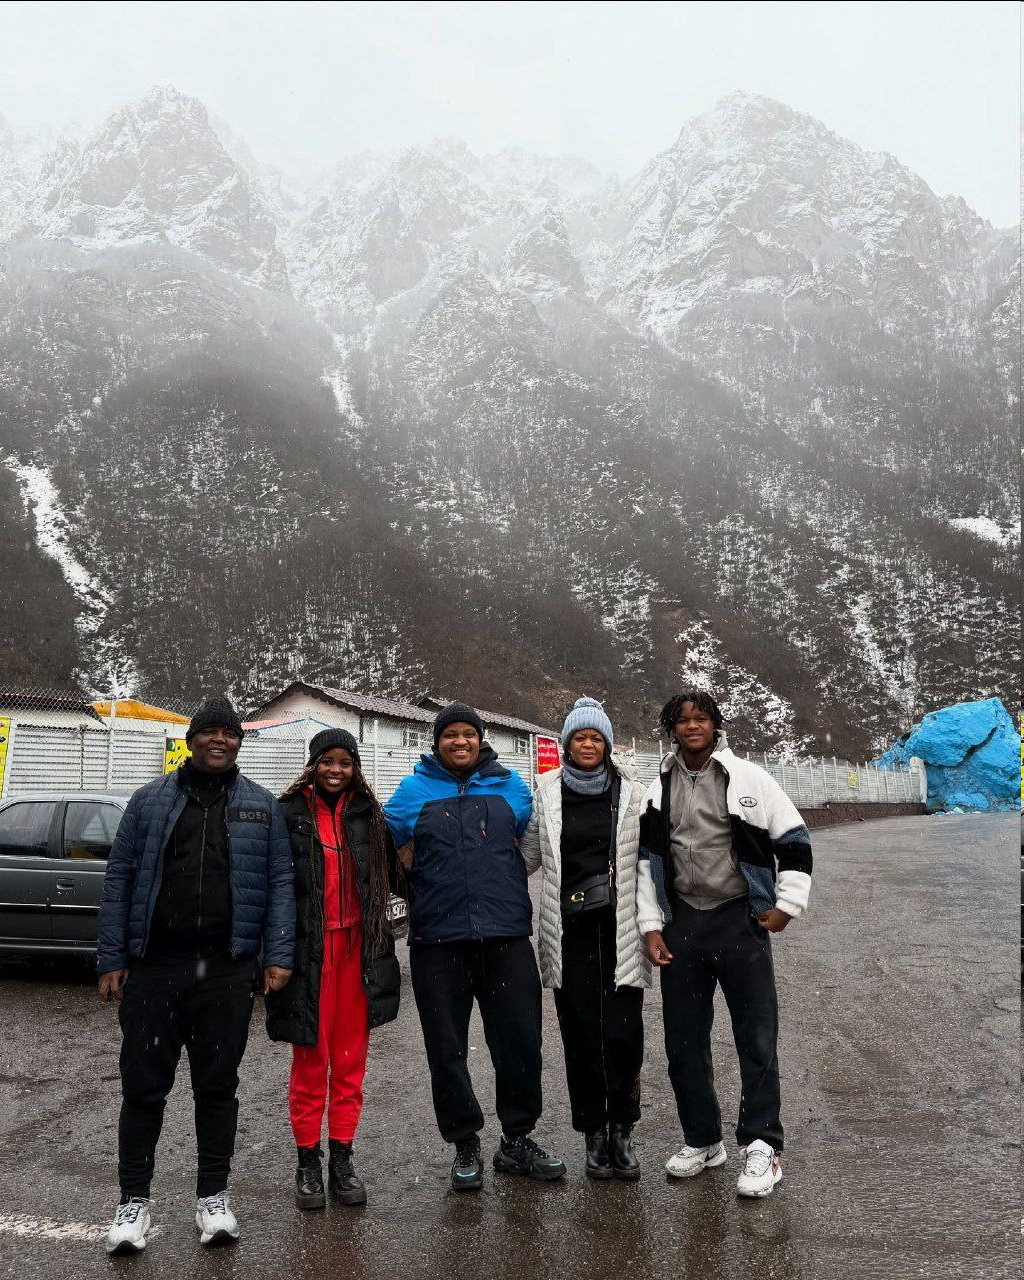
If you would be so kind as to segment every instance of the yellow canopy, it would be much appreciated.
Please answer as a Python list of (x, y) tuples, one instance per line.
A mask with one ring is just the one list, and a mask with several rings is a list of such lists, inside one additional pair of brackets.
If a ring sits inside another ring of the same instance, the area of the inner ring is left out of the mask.
[[(148, 704), (131, 699), (117, 699), (116, 704), (116, 718), (159, 721), (186, 725), (190, 722), (188, 717)], [(96, 701), (91, 704), (99, 716), (106, 718), (111, 716), (111, 702)]]

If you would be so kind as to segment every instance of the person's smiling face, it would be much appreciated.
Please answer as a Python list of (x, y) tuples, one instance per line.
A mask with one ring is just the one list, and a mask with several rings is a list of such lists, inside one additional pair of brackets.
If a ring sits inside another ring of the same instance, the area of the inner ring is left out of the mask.
[(715, 740), (715, 725), (711, 716), (691, 702), (686, 702), (681, 707), (674, 726), (674, 736), (687, 755), (695, 757), (712, 750)]
[(193, 761), (197, 768), (206, 773), (220, 773), (229, 770), (235, 763), (240, 747), (242, 739), (235, 731), (222, 727), (213, 727), (199, 731), (192, 736), (189, 745)]
[(438, 742), (438, 753), (442, 762), (447, 768), (458, 771), (470, 768), (478, 761), (481, 745), (481, 739), (475, 727), (465, 722), (455, 722), (442, 729)]
[(316, 765), (316, 783), (327, 794), (338, 794), (351, 785), (355, 764), (353, 757), (348, 750), (339, 747), (328, 750), (319, 758)]

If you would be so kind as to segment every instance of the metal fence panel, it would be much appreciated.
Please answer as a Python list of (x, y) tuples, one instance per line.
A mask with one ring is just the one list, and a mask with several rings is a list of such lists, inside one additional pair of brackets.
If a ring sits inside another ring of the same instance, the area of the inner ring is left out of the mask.
[[(902, 767), (883, 769), (871, 764), (856, 764), (834, 758), (813, 758), (801, 760), (773, 760), (765, 755), (743, 757), (765, 769), (777, 782), (798, 807), (813, 807), (828, 803), (852, 803), (924, 802), (923, 775)], [(638, 778), (648, 785), (659, 775), (661, 756), (639, 752), (633, 760)]]
[[(13, 722), (3, 795), (12, 795), (29, 791), (133, 789), (163, 773), (165, 735), (141, 730), (59, 727)], [(924, 770), (900, 768), (882, 769), (872, 764), (855, 764), (832, 757), (793, 761), (762, 756), (748, 758), (765, 769), (777, 781), (799, 808), (833, 802), (919, 802), (925, 799), (926, 778)], [(308, 751), (308, 741), (299, 738), (247, 737), (240, 748), (239, 767), (253, 780), (278, 795), (302, 771)], [(404, 777), (410, 775), (421, 754), (419, 750), (366, 743), (360, 745), (363, 770), (382, 802), (388, 800)], [(634, 753), (631, 761), (639, 779), (647, 785), (658, 777), (661, 756), (650, 753)], [(533, 759), (509, 754), (503, 760), (532, 787), (536, 776)]]
[(111, 757), (109, 775), (109, 782), (106, 772), (100, 789), (108, 785), (119, 790), (130, 788), (134, 789), (161, 775), (164, 767), (164, 736), (150, 732), (116, 729), (107, 735)]
[(280, 794), (303, 770), (307, 755), (306, 742), (301, 739), (277, 738), (243, 739), (238, 758), (238, 767), (247, 776), (276, 795)]

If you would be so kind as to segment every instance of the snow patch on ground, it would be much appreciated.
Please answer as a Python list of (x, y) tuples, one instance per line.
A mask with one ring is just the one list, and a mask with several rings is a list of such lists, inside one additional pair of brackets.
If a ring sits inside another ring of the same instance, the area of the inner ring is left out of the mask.
[(793, 710), (790, 703), (765, 686), (754, 673), (732, 661), (703, 619), (691, 624), (676, 637), (677, 643), (686, 650), (686, 656), (680, 668), (681, 683), (697, 689), (705, 689), (719, 697), (724, 715), (731, 717), (744, 713), (756, 717), (775, 741), (774, 754), (785, 759), (798, 757), (806, 753), (808, 745), (807, 739), (797, 734), (793, 722)]
[(47, 468), (33, 463), (20, 463), (13, 457), (4, 461), (17, 481), (25, 509), (34, 521), (37, 545), (42, 553), (56, 562), (79, 603), (81, 611), (76, 621), (81, 651), (85, 658), (85, 678), (95, 692), (121, 697), (129, 696), (138, 684), (138, 672), (112, 640), (98, 637), (98, 633), (113, 602), (109, 591), (93, 576), (72, 551), (74, 532), (61, 505), (58, 491)]
[(854, 626), (854, 633), (859, 643), (867, 665), (876, 672), (882, 685), (896, 704), (903, 705), (906, 700), (906, 692), (900, 679), (892, 672), (879, 644), (868, 612), (871, 602), (871, 596), (862, 593), (851, 606), (850, 611)]
[(1020, 541), (1020, 527), (1002, 526), (987, 516), (953, 518), (949, 522), (952, 527), (971, 533), (979, 538), (1004, 546), (1014, 545)]

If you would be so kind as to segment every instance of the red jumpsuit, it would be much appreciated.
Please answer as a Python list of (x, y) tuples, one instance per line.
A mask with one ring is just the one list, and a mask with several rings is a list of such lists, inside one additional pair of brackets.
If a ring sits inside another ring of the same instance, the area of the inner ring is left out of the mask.
[(361, 1113), (368, 1046), (368, 1006), (362, 979), (362, 910), (356, 882), (356, 866), (345, 836), (343, 814), (348, 795), (343, 793), (333, 813), (329, 805), (313, 790), (313, 809), (324, 857), (324, 951), (320, 982), (318, 1043), (315, 1048), (294, 1046), (289, 1086), (290, 1119), (297, 1147), (312, 1147), (320, 1142), (324, 1110), (327, 1103), (329, 1139), (352, 1143)]

